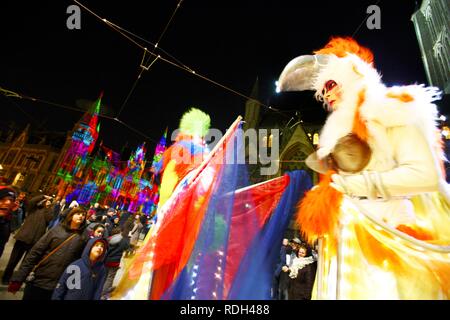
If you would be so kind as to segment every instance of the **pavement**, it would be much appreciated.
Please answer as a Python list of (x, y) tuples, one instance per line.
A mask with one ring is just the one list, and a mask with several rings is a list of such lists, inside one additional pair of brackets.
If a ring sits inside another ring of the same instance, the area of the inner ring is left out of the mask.
[[(5, 269), (11, 253), (15, 240), (11, 234), (9, 241), (5, 247), (4, 251), (0, 259), (0, 280), (2, 276)], [(2, 285), (0, 281), (0, 300), (21, 300), (23, 295), (24, 284), (22, 287), (16, 294), (14, 294), (7, 292), (7, 287), (6, 285)], [(16, 271), (20, 265), (20, 262), (16, 268)]]

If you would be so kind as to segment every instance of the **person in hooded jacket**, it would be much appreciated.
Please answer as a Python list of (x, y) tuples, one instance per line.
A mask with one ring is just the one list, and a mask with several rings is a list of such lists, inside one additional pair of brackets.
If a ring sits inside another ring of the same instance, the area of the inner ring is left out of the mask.
[(18, 271), (13, 274), (8, 288), (8, 292), (15, 293), (18, 291), (25, 280), (28, 280), (24, 290), (23, 300), (50, 300), (59, 278), (68, 265), (75, 260), (79, 259), (88, 239), (83, 234), (85, 222), (86, 212), (82, 207), (77, 207), (72, 209), (67, 215), (64, 221), (48, 231), (40, 239), (32, 248), (23, 261)]
[[(107, 240), (100, 238), (93, 238), (88, 241), (81, 258), (75, 261), (68, 266), (61, 276), (52, 295), (52, 300), (100, 300), (106, 277), (105, 259), (108, 247)], [(79, 277), (72, 280), (74, 276)]]
[(112, 230), (112, 236), (108, 238), (109, 248), (107, 256), (105, 261), (105, 265), (107, 269), (107, 276), (105, 284), (103, 288), (103, 296), (113, 291), (113, 285), (116, 274), (120, 267), (120, 263), (124, 252), (130, 247), (130, 242), (129, 238), (122, 235), (120, 227), (117, 227)]

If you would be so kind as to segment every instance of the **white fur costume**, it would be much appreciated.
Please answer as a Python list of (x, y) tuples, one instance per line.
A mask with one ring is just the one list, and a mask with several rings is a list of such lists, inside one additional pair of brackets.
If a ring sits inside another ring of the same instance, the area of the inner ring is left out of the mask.
[[(312, 86), (320, 97), (326, 81), (335, 80), (341, 91), (341, 100), (335, 103), (335, 110), (329, 116), (320, 135), (317, 155), (320, 160), (332, 153), (339, 139), (353, 132), (356, 113), (367, 130), (367, 142), (372, 150), (371, 160), (364, 170), (357, 174), (340, 173), (332, 176), (333, 186), (344, 194), (340, 210), (338, 230), (322, 237), (318, 271), (313, 297), (320, 299), (450, 299), (450, 192), (440, 167), (444, 156), (440, 148), (436, 123), (438, 112), (433, 102), (438, 96), (437, 89), (416, 85), (387, 88), (381, 81), (379, 74), (372, 66), (355, 55), (349, 53), (343, 57), (327, 54), (316, 74)], [(288, 71), (283, 72), (278, 82), (281, 88), (296, 89), (292, 75), (303, 74), (290, 63)], [(425, 238), (400, 232), (398, 226), (409, 226), (424, 231), (429, 238)], [(303, 80), (301, 87), (306, 87)]]
[[(432, 103), (438, 95), (437, 89), (417, 85), (387, 88), (382, 83), (376, 70), (356, 56), (351, 54), (342, 58), (330, 55), (328, 64), (318, 75), (314, 82), (314, 88), (320, 93), (326, 81), (332, 79), (342, 87), (342, 101), (328, 118), (320, 136), (318, 154), (319, 158), (323, 158), (331, 152), (340, 138), (351, 133), (360, 92), (364, 91), (364, 101), (360, 107), (360, 114), (367, 127), (369, 135), (368, 143), (372, 150), (372, 159), (362, 174), (334, 176), (334, 182), (342, 187), (346, 194), (369, 198), (369, 201), (361, 201), (366, 207), (375, 206), (380, 217), (394, 227), (403, 223), (413, 223), (412, 209), (405, 199), (391, 199), (398, 196), (403, 197), (425, 192), (441, 191), (448, 195), (448, 189), (439, 167), (439, 161), (444, 157), (438, 144), (436, 122), (438, 113), (436, 106)], [(412, 98), (406, 103), (399, 98), (402, 94)], [(391, 201), (380, 202), (380, 198)], [(372, 202), (377, 199), (377, 203)]]

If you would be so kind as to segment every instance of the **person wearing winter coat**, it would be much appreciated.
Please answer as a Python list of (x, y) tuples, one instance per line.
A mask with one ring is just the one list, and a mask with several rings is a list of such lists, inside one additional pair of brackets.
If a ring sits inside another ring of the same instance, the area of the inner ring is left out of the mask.
[(116, 274), (120, 267), (121, 257), (122, 259), (123, 254), (130, 246), (129, 238), (122, 235), (120, 227), (115, 227), (112, 232), (112, 236), (108, 238), (109, 248), (107, 256), (105, 261), (105, 265), (107, 269), (107, 275), (105, 284), (103, 288), (103, 294), (104, 296), (114, 290), (113, 285)]
[(144, 227), (141, 222), (140, 219), (140, 215), (136, 215), (134, 221), (132, 229), (129, 233), (130, 241), (130, 246), (129, 253), (133, 255), (136, 250), (137, 244), (139, 240), (139, 236)]
[(119, 225), (123, 228), (124, 228), (126, 224), (130, 224), (128, 222), (131, 216), (133, 215), (129, 212), (124, 210), (120, 212), (120, 218)]
[(107, 252), (108, 244), (106, 240), (101, 238), (94, 238), (89, 240), (84, 250), (81, 258), (71, 263), (62, 274), (57, 284), (52, 296), (52, 300), (100, 300), (102, 291), (106, 278), (105, 258)]
[(90, 238), (106, 238), (105, 234), (106, 228), (103, 224), (99, 223), (97, 223), (92, 229), (88, 231), (89, 237)]
[(297, 255), (296, 246), (299, 240), (296, 238), (290, 241), (286, 247), (285, 252), (285, 261), (284, 259), (285, 264), (281, 267), (281, 271), (279, 277), (279, 293), (278, 300), (289, 300), (289, 284), (290, 280), (289, 275), (290, 268), (294, 260)]
[(57, 199), (54, 204), (52, 210), (53, 214), (53, 218), (51, 222), (49, 224), (49, 228), (51, 228), (55, 226), (59, 221), (61, 213), (64, 211), (66, 205), (66, 201), (65, 199), (59, 200), (59, 197), (57, 197)]
[(293, 261), (289, 269), (289, 283), (288, 296), (289, 300), (311, 300), (311, 296), (315, 279), (316, 271), (317, 267), (317, 263), (312, 254), (305, 245), (301, 245), (298, 251), (297, 256)]
[(24, 290), (23, 300), (50, 300), (53, 292), (60, 277), (63, 272), (69, 264), (80, 257), (87, 240), (83, 233), (85, 222), (86, 212), (83, 208), (79, 207), (71, 210), (67, 215), (64, 221), (48, 231), (32, 248), (23, 261), (18, 271), (13, 274), (8, 288), (8, 292), (15, 293), (18, 291), (25, 280), (28, 280)]
[(15, 190), (11, 187), (7, 186), (0, 186), (0, 256), (1, 258), (5, 246), (9, 239), (11, 231), (11, 223), (12, 213), (18, 208), (18, 204), (16, 200), (17, 195)]
[(33, 198), (30, 202), (34, 207), (34, 202), (38, 202), (34, 210), (30, 211), (23, 224), (14, 237), (16, 240), (15, 242), (5, 270), (2, 277), (2, 284), (8, 285), (15, 268), (22, 258), (45, 233), (48, 225), (52, 218), (52, 211), (50, 207), (50, 202), (44, 195)]
[(286, 265), (287, 264), (286, 259), (286, 254), (287, 248), (289, 244), (289, 240), (285, 238), (284, 238), (282, 242), (282, 245), (280, 249), (279, 259), (275, 268), (273, 279), (272, 288), (272, 298), (275, 300), (279, 300), (280, 296), (279, 284), (280, 280), (280, 276), (282, 271), (282, 267)]
[(61, 211), (59, 215), (56, 219), (55, 222), (54, 220), (50, 226), (50, 228), (52, 228), (59, 224), (60, 222), (64, 221), (69, 212), (74, 208), (76, 208), (80, 206), (76, 200), (73, 200), (68, 207), (62, 210)]
[(26, 193), (22, 191), (18, 190), (16, 191), (18, 195), (16, 199), (16, 203), (18, 204), (18, 208), (12, 213), (11, 228), (11, 232), (13, 233), (19, 229), (23, 222), (26, 216), (27, 210), (27, 208)]
[(107, 210), (106, 215), (101, 218), (103, 218), (102, 222), (106, 228), (105, 231), (105, 237), (109, 237), (111, 235), (113, 227), (114, 227), (114, 218), (116, 214), (116, 210), (114, 208), (110, 208), (108, 209)]

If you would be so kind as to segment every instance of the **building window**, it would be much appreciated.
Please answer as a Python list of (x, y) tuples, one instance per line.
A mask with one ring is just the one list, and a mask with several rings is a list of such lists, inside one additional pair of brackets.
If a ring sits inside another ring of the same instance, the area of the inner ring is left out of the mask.
[(444, 126), (443, 128), (442, 126), (442, 130), (441, 132), (445, 139), (448, 140), (450, 139), (450, 128), (448, 126)]
[(21, 174), (23, 173), (18, 172), (14, 178), (14, 180), (12, 184), (14, 186), (18, 185), (21, 186), (25, 178), (25, 175)]
[(43, 159), (43, 156), (42, 155), (35, 157), (36, 161), (34, 161), (34, 163), (33, 168), (37, 170), (40, 166), (41, 163)]
[(25, 165), (26, 158), (27, 156), (26, 154), (22, 154), (19, 161), (17, 163), (17, 167), (21, 167)]
[(268, 142), (267, 136), (264, 136), (263, 139), (263, 146), (267, 146), (267, 142), (268, 144), (267, 140)]
[(319, 135), (318, 133), (314, 133), (313, 140), (313, 145), (315, 145), (315, 146), (319, 144)]
[(10, 151), (7, 156), (5, 162), (6, 165), (11, 165), (13, 162), (17, 154), (17, 151)]

